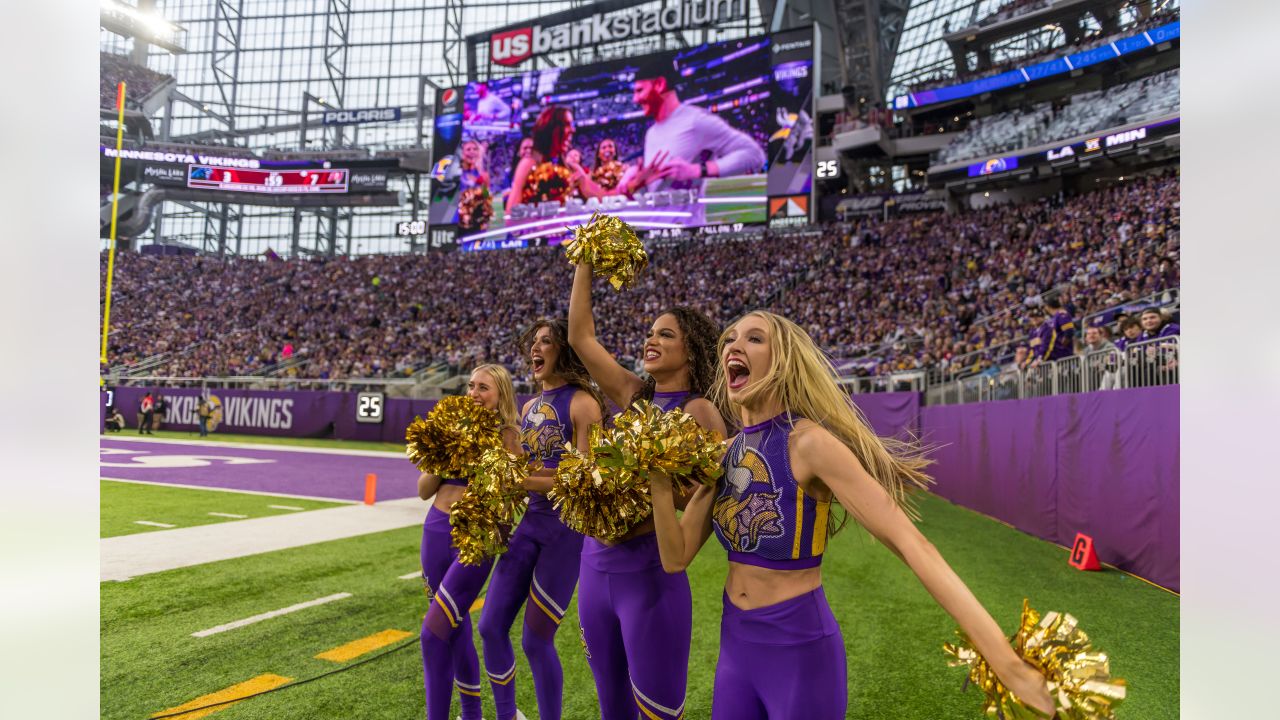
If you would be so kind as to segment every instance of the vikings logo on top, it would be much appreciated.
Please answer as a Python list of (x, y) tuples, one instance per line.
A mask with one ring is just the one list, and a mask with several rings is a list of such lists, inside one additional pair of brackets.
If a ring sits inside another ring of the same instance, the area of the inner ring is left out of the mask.
[(563, 447), (566, 442), (563, 432), (563, 425), (558, 422), (558, 416), (552, 404), (541, 402), (526, 415), (521, 434), (522, 443), (531, 456), (543, 460), (551, 459), (556, 451)]
[(785, 533), (781, 523), (782, 512), (777, 502), (782, 492), (774, 487), (768, 462), (757, 450), (740, 441), (729, 451), (728, 470), (725, 475), (723, 494), (716, 500), (713, 511), (716, 523), (737, 552), (754, 552), (762, 539), (781, 537)]

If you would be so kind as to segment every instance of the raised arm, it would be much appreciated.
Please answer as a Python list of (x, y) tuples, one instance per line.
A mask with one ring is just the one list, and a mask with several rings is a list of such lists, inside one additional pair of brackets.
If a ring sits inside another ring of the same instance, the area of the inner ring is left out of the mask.
[(417, 482), (417, 486), (419, 497), (423, 500), (429, 500), (435, 495), (441, 483), (441, 479), (437, 476), (426, 472), (420, 474)]
[(928, 541), (876, 480), (869, 475), (852, 452), (834, 436), (819, 426), (805, 422), (806, 427), (798, 428), (791, 438), (793, 471), (798, 481), (826, 485), (849, 513), (866, 529), (908, 565), (931, 595), (955, 620), (990, 664), (1000, 680), (1025, 702), (1052, 717), (1053, 705), (1043, 676), (1015, 654), (998, 625), (932, 544)]
[(643, 385), (643, 381), (634, 373), (624, 368), (604, 346), (600, 344), (596, 336), (591, 302), (592, 282), (592, 267), (581, 262), (576, 266), (570, 301), (568, 317), (568, 335), (569, 343), (582, 360), (588, 371), (609, 399), (622, 408), (626, 408), (631, 398)]

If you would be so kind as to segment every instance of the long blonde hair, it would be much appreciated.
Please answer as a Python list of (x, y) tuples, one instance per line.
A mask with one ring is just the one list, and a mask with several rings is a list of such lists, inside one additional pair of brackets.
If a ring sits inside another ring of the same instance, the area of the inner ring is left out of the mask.
[(518, 428), (520, 423), (519, 412), (516, 403), (516, 398), (513, 381), (510, 373), (505, 367), (495, 364), (486, 364), (475, 367), (472, 373), (483, 371), (489, 373), (493, 379), (497, 390), (498, 398), (498, 411), (504, 427)]
[(756, 316), (765, 321), (768, 327), (771, 352), (770, 366), (760, 379), (752, 382), (742, 396), (743, 403), (728, 400), (726, 373), (722, 362), (718, 363), (712, 394), (715, 402), (739, 414), (743, 405), (759, 399), (775, 398), (785, 412), (806, 418), (824, 427), (852, 451), (867, 472), (880, 483), (901, 509), (912, 519), (920, 520), (912, 496), (916, 491), (927, 489), (933, 481), (923, 470), (933, 461), (925, 456), (927, 450), (913, 438), (909, 441), (877, 436), (861, 412), (836, 381), (837, 374), (832, 364), (804, 329), (788, 319), (766, 311), (753, 311), (734, 322), (722, 333), (718, 345), (718, 355), (722, 358), (728, 335), (745, 317)]

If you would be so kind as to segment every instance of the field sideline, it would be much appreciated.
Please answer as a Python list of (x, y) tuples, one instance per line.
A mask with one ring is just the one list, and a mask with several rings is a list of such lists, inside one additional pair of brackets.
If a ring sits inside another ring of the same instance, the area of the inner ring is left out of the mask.
[[(335, 661), (314, 656), (391, 629), (412, 635), (381, 634), (363, 647), (413, 642), (426, 601), (417, 574), (420, 529), (404, 528), (101, 584), (101, 705), (103, 718), (144, 718), (263, 675), (302, 680), (374, 655), (374, 650)], [(1061, 609), (1075, 614), (1097, 645), (1111, 654), (1113, 672), (1129, 681), (1130, 697), (1119, 713), (1123, 720), (1177, 719), (1179, 683), (1179, 598), (1120, 572), (1081, 573), (1067, 566), (1067, 551), (931, 496), (922, 502), (923, 529), (1007, 631), (1014, 625), (1024, 595), (1040, 610)], [(898, 559), (852, 526), (832, 540), (824, 566), (825, 590), (844, 633), (849, 659), (850, 717), (967, 720), (980, 717), (977, 691), (962, 693), (963, 671), (948, 668), (940, 647), (955, 627)], [(219, 709), (217, 718), (349, 717), (415, 718), (424, 716), (419, 649), (414, 645), (346, 672)], [(711, 541), (690, 570), (695, 620), (686, 717), (708, 718), (717, 648), (724, 552)], [(557, 638), (566, 678), (565, 718), (598, 718), (593, 685), (578, 633), (574, 601)], [(338, 598), (200, 638), (192, 634), (310, 601)], [(519, 706), (533, 719), (537, 713), (527, 664), (519, 659)], [(307, 441), (301, 445), (351, 448), (355, 444)], [(494, 717), (486, 687), (485, 717)]]

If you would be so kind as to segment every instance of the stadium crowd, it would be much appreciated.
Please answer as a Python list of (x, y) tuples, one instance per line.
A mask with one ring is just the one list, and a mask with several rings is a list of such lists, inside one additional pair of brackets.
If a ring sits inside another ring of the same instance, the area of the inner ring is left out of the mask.
[[(940, 366), (974, 350), (987, 350), (975, 369), (1002, 362), (1039, 324), (1041, 295), (1052, 289), (1075, 318), (1178, 287), (1179, 180), (1176, 175), (1137, 178), (1085, 195), (943, 215), (917, 215), (776, 233), (753, 240), (698, 239), (650, 248), (650, 266), (634, 288), (622, 293), (597, 291), (598, 333), (605, 346), (633, 363), (651, 319), (665, 307), (687, 303), (723, 323), (754, 307), (769, 307), (798, 321), (853, 374)], [(512, 340), (534, 317), (565, 314), (572, 275), (558, 247), (521, 250), (421, 255), (377, 255), (325, 260), (152, 256), (126, 252), (117, 255), (109, 358), (125, 366), (159, 353), (170, 353), (159, 373), (171, 376), (241, 375), (264, 371), (279, 363), (288, 344), (301, 376), (325, 378), (404, 376), (436, 360), (463, 366), (491, 360), (515, 367), (520, 352)]]
[(131, 62), (124, 56), (100, 51), (100, 108), (112, 108), (116, 106), (118, 84), (123, 81), (127, 84), (127, 99), (130, 105), (137, 100), (147, 97), (154, 89), (165, 82), (173, 79), (171, 76), (156, 72)]
[(1071, 96), (1069, 103), (1047, 102), (974, 120), (964, 132), (938, 152), (938, 161), (943, 164), (987, 156), (1065, 139), (1131, 123), (1145, 122), (1177, 111), (1180, 105), (1180, 71), (1175, 69), (1110, 88)]

